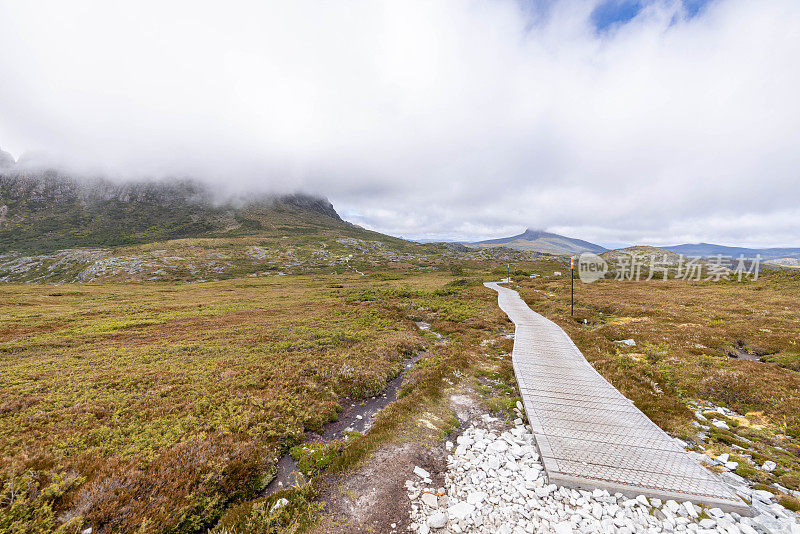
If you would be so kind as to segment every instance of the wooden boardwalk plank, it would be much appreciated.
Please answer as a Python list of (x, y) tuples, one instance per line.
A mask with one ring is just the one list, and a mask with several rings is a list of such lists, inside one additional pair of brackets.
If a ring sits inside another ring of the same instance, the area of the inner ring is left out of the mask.
[(587, 489), (601, 488), (633, 497), (640, 494), (666, 499), (689, 500), (749, 516), (749, 509), (718, 476), (707, 470), (600, 375), (587, 361), (566, 333), (556, 324), (530, 309), (517, 292), (494, 283), (484, 285), (498, 292), (499, 306), (516, 325), (512, 359), (525, 410), (534, 433), (549, 481), (556, 484)]

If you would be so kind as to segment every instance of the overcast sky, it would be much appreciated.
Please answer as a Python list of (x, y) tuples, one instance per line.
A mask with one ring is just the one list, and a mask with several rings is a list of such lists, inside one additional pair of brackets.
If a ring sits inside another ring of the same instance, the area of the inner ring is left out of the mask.
[(215, 2), (146, 2), (0, 0), (0, 146), (15, 156), (35, 150), (78, 170), (120, 176), (193, 175), (226, 189), (303, 190), (327, 195), (345, 218), (372, 229), (416, 239), (474, 239), (510, 235), (530, 226), (602, 243), (671, 243), (704, 241), (752, 246), (800, 246), (800, 0), (625, 1), (591, 0), (459, 0)]

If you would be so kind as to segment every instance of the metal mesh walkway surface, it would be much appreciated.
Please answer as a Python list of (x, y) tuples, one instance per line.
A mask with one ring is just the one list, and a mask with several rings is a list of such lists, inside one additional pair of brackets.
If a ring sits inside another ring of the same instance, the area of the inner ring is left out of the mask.
[(499, 306), (516, 325), (512, 359), (525, 410), (533, 431), (550, 483), (588, 489), (599, 488), (632, 496), (643, 494), (664, 499), (687, 500), (721, 508), (726, 511), (749, 515), (747, 505), (736, 496), (720, 478), (691, 457), (670, 437), (620, 393), (591, 366), (569, 337), (559, 326), (530, 309), (517, 292), (494, 283), (484, 285), (498, 292)]

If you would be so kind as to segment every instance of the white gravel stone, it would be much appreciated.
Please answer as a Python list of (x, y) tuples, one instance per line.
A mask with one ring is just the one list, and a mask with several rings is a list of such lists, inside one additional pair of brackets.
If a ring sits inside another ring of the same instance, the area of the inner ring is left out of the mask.
[(473, 505), (477, 505), (481, 503), (486, 499), (487, 495), (484, 491), (476, 491), (468, 494), (467, 498), (467, 502)]
[(494, 451), (500, 452), (504, 452), (508, 450), (509, 446), (509, 444), (504, 440), (497, 440), (493, 442), (490, 445)]
[(770, 502), (774, 495), (770, 492), (765, 490), (752, 490), (751, 493), (753, 496), (765, 502)]
[[(410, 518), (418, 534), (428, 534), (427, 529), (445, 529), (449, 533), (529, 534), (539, 533), (602, 534), (720, 533), (725, 534), (750, 534), (768, 532), (800, 534), (800, 518), (775, 502), (771, 493), (752, 489), (746, 480), (730, 472), (723, 472), (727, 482), (754, 501), (757, 518), (743, 518), (736, 514), (725, 514), (719, 507), (705, 510), (707, 518), (699, 519), (704, 509), (690, 502), (663, 501), (642, 495), (632, 499), (600, 489), (590, 491), (571, 489), (548, 484), (529, 427), (517, 426), (498, 435), (496, 428), (500, 425), (495, 418), (482, 417), (481, 421), (469, 426), (457, 440), (457, 445), (448, 456), (443, 488), (437, 489), (438, 498), (418, 482), (406, 481), (406, 488), (412, 500)], [(424, 480), (430, 480), (430, 473), (418, 467), (413, 472)], [(730, 458), (721, 455), (716, 460), (722, 464)]]
[(694, 518), (698, 517), (698, 514), (696, 509), (694, 505), (690, 501), (686, 501), (682, 504), (690, 516)]
[(668, 500), (665, 505), (673, 514), (678, 512), (680, 508), (680, 506), (676, 501), (672, 500)]
[(421, 499), (422, 503), (429, 507), (434, 509), (438, 508), (438, 497), (431, 493), (426, 492), (422, 494)]
[(467, 447), (473, 444), (474, 440), (470, 436), (462, 435), (458, 437), (456, 441), (459, 445), (463, 445)]
[(448, 522), (448, 516), (446, 512), (441, 511), (437, 511), (428, 517), (427, 522), (427, 526), (433, 529), (440, 529), (446, 526)]
[(448, 516), (454, 519), (459, 520), (463, 520), (470, 516), (475, 510), (474, 506), (464, 501), (461, 501), (454, 504), (448, 508)]
[(430, 473), (424, 469), (418, 466), (415, 466), (413, 471), (415, 475), (416, 475), (420, 478), (425, 479), (430, 478)]
[(286, 498), (280, 498), (274, 503), (270, 509), (270, 513), (282, 507), (287, 505), (289, 502)]

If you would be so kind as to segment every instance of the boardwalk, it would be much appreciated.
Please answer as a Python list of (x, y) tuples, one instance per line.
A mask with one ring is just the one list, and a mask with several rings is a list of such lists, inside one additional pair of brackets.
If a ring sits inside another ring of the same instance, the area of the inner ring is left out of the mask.
[(563, 330), (554, 323), (531, 310), (516, 292), (492, 282), (485, 286), (498, 292), (500, 307), (516, 325), (512, 358), (526, 413), (531, 424), (547, 475), (551, 483), (570, 487), (599, 488), (632, 496), (643, 494), (664, 499), (687, 500), (749, 515), (748, 508), (721, 479), (701, 466), (593, 368)]

